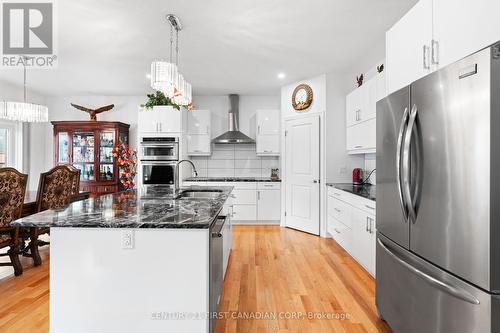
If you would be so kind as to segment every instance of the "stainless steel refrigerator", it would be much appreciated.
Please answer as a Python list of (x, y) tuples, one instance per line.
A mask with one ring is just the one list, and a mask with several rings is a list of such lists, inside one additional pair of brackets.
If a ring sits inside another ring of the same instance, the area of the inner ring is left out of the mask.
[(380, 317), (386, 321), (396, 333), (447, 333), (500, 332), (500, 44), (496, 44), (437, 71), (392, 94), (377, 103), (377, 201), (376, 302)]

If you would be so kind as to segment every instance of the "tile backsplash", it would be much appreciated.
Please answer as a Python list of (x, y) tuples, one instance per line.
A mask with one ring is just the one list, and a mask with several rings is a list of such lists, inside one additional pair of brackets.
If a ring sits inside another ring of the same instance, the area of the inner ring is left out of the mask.
[(207, 157), (191, 157), (191, 159), (196, 166), (198, 173), (200, 177), (271, 177), (271, 168), (280, 168), (280, 161), (279, 157), (262, 157), (256, 155), (256, 149), (255, 145), (249, 144), (239, 144), (235, 145), (212, 145), (212, 155)]
[[(376, 154), (365, 154), (365, 173), (364, 177), (368, 176), (370, 172), (376, 168)], [(370, 183), (375, 185), (376, 183), (376, 170), (371, 176), (369, 181)]]

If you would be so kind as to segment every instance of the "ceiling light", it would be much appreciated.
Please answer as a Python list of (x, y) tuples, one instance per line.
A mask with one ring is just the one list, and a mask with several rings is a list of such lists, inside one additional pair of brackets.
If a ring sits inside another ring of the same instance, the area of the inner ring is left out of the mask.
[[(152, 88), (163, 93), (177, 104), (182, 105), (189, 105), (192, 101), (192, 89), (191, 84), (186, 81), (183, 76), (178, 70), (179, 58), (179, 33), (182, 29), (182, 26), (178, 17), (169, 13), (166, 18), (170, 25), (170, 57), (169, 61), (154, 61), (151, 65), (151, 72), (150, 76)], [(173, 52), (174, 30), (176, 34), (176, 43), (175, 47), (176, 57), (175, 62), (173, 62)]]
[(279, 78), (277, 79), (284, 79), (286, 76), (286, 74), (281, 72), (282, 73), (278, 73), (277, 77)]
[(6, 101), (0, 102), (0, 118), (7, 119), (12, 121), (29, 122), (48, 122), (48, 109), (46, 106), (30, 103), (27, 102), (27, 72), (26, 65), (28, 58), (27, 56), (22, 57), (23, 61), (24, 73), (24, 102), (20, 102)]

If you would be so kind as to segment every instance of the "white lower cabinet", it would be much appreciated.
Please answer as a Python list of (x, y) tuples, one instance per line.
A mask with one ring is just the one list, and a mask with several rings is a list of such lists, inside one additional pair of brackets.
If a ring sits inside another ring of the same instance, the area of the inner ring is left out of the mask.
[(373, 276), (375, 276), (376, 223), (375, 216), (375, 202), (334, 188), (328, 187), (327, 217), (327, 231), (340, 246), (341, 246), (360, 264)]
[(187, 182), (183, 181), (183, 186), (233, 186), (234, 188), (231, 194), (231, 204), (226, 203), (223, 209), (223, 213), (229, 211), (231, 212), (232, 221), (236, 224), (242, 223), (257, 224), (279, 224), (281, 217), (281, 184), (278, 182)]
[(375, 221), (375, 216), (353, 207), (351, 216), (353, 229), (352, 236), (352, 241), (351, 254), (369, 273), (375, 276), (375, 252), (376, 244)]
[(257, 198), (257, 219), (260, 221), (279, 221), (281, 217), (281, 196), (280, 183), (269, 183), (258, 183)]

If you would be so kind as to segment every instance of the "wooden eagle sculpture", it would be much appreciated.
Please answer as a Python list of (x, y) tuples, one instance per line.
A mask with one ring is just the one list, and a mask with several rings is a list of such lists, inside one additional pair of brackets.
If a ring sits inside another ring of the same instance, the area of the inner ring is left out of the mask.
[(91, 109), (81, 106), (71, 103), (70, 103), (73, 107), (81, 111), (88, 113), (90, 116), (90, 121), (97, 121), (97, 114), (108, 111), (114, 108), (114, 104), (109, 105), (101, 107), (97, 109)]

